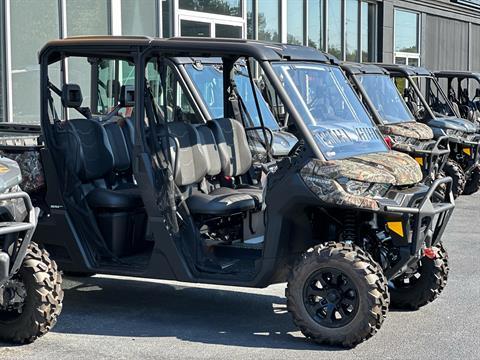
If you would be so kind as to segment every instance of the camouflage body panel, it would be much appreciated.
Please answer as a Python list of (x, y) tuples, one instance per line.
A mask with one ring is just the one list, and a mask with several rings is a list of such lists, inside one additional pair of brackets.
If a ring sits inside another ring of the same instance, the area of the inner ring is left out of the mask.
[(20, 152), (13, 152), (4, 150), (0, 150), (0, 155), (16, 161), (20, 168), (21, 174), (23, 179), (20, 186), (24, 191), (29, 193), (37, 191), (45, 187), (45, 178), (42, 164), (40, 158), (40, 152), (33, 150), (28, 150)]
[(325, 165), (325, 163), (315, 160), (311, 160), (301, 171), (301, 175), (309, 189), (313, 191), (318, 197), (323, 202), (334, 205), (367, 209), (375, 211), (379, 210), (379, 206), (376, 200), (368, 197), (358, 196), (347, 193), (338, 182), (331, 178), (322, 175), (322, 169)]
[(386, 153), (377, 153), (367, 154), (341, 160), (322, 161), (317, 159), (312, 159), (301, 171), (301, 175), (308, 187), (324, 202), (340, 206), (348, 206), (373, 210), (378, 210), (379, 207), (377, 201), (371, 197), (354, 195), (346, 192), (337, 180), (341, 178), (377, 184), (387, 184), (395, 186), (402, 185), (413, 185), (418, 183), (422, 180), (423, 176), (421, 169), (417, 162), (408, 155), (393, 151)]
[(428, 126), (422, 123), (416, 122), (407, 122), (409, 123), (390, 124), (392, 125), (387, 124), (379, 126), (380, 131), (385, 135), (399, 136), (421, 140), (429, 140), (433, 139), (434, 135), (432, 129)]

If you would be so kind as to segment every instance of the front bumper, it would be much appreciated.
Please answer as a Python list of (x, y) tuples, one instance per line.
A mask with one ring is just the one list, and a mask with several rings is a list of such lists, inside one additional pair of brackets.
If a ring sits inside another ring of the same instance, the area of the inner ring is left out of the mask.
[[(430, 187), (421, 185), (405, 190), (393, 190), (388, 193), (386, 198), (379, 201), (380, 213), (385, 221), (386, 230), (389, 234), (395, 247), (399, 248), (401, 252), (399, 261), (390, 269), (386, 273), (388, 279), (399, 275), (409, 266), (416, 262), (422, 255), (422, 249), (434, 246), (440, 242), (447, 224), (455, 207), (453, 196), (451, 192), (452, 180), (449, 176), (434, 181)], [(440, 195), (439, 188), (445, 186), (444, 195)]]
[(424, 149), (413, 146), (406, 148), (401, 147), (397, 150), (406, 152), (418, 162), (422, 170), (423, 176), (423, 183), (430, 184), (437, 178), (439, 173), (442, 169), (448, 159), (450, 153), (449, 140), (447, 136), (440, 137), (430, 144)]
[(480, 135), (476, 134), (474, 135), (468, 135), (467, 139), (466, 137), (461, 138), (451, 137), (449, 140), (452, 145), (452, 149), (454, 153), (452, 155), (453, 159), (458, 161), (461, 158), (466, 158), (468, 161), (459, 161), (464, 164), (463, 169), (468, 178), (479, 162), (480, 158), (479, 150), (480, 152)]
[[(30, 198), (28, 194), (24, 192), (0, 193), (0, 202), (6, 202), (18, 199), (23, 199), (28, 213), (28, 215), (24, 222), (0, 222), (0, 237), (4, 238), (10, 234), (17, 234), (18, 239), (13, 243), (18, 245), (14, 247), (12, 251), (9, 251), (4, 241), (3, 249), (0, 249), (0, 290), (4, 283), (9, 279), (11, 275), (16, 273), (20, 269), (37, 224), (37, 211), (33, 206)], [(26, 233), (22, 238), (18, 237), (18, 233)]]

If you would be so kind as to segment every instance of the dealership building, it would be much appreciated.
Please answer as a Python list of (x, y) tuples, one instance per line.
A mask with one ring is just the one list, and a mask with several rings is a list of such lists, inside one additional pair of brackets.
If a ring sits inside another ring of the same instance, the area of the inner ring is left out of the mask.
[[(39, 116), (39, 68), (37, 62), (37, 52), (48, 40), (71, 36), (100, 34), (123, 35), (141, 35), (165, 37), (181, 36), (223, 37), (243, 38), (308, 45), (327, 51), (344, 60), (369, 62), (380, 61), (425, 66), (432, 69), (452, 69), (480, 71), (480, 0), (253, 0), (1, 0), (0, 5), (0, 121), (37, 123)], [(70, 72), (82, 70), (69, 67)]]

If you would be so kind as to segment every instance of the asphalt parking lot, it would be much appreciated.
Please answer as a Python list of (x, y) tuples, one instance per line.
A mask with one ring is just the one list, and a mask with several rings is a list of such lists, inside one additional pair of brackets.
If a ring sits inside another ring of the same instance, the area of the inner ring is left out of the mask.
[(93, 278), (65, 279), (65, 306), (59, 322), (52, 332), (31, 345), (10, 347), (0, 343), (0, 359), (7, 359), (177, 359), (202, 358), (257, 359), (315, 358), (324, 359), (478, 359), (480, 344), (480, 238), (480, 194), (457, 200), (457, 207), (444, 238), (450, 257), (451, 271), (447, 288), (435, 302), (416, 312), (391, 311), (382, 329), (375, 337), (351, 350), (316, 346), (307, 340), (295, 329), (285, 308), (284, 285), (277, 285), (261, 290), (244, 288), (197, 286), (172, 282), (97, 276)]

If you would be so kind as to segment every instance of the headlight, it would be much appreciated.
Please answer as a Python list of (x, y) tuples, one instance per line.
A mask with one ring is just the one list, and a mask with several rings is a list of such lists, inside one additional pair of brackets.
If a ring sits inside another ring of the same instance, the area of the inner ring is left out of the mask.
[(391, 185), (385, 184), (374, 183), (352, 180), (345, 178), (341, 178), (336, 180), (343, 188), (347, 193), (358, 196), (379, 197), (383, 197), (388, 191)]
[(445, 131), (447, 135), (452, 136), (462, 137), (463, 135), (463, 131), (459, 130), (450, 129), (446, 129)]

